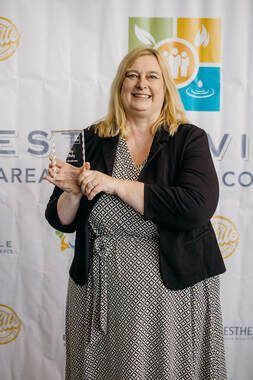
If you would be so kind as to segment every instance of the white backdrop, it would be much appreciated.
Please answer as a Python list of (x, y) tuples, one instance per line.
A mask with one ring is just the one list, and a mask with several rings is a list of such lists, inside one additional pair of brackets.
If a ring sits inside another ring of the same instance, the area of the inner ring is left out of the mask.
[(179, 49), (189, 47), (188, 56), (195, 51), (195, 72), (186, 84), (182, 78), (180, 91), (190, 120), (208, 132), (210, 145), (220, 182), (220, 201), (213, 222), (225, 260), (227, 271), (222, 277), (222, 296), (227, 363), (230, 380), (251, 380), (253, 376), (253, 303), (251, 293), (253, 285), (253, 232), (251, 226), (253, 210), (252, 130), (251, 126), (253, 89), (252, 81), (253, 47), (252, 40), (253, 2), (249, 0), (188, 0), (100, 0), (0, 0), (0, 219), (0, 380), (59, 380), (64, 378), (64, 312), (68, 270), (73, 254), (74, 236), (61, 234), (49, 227), (44, 218), (44, 211), (52, 187), (41, 179), (47, 164), (48, 147), (46, 138), (52, 129), (78, 129), (86, 126), (104, 115), (107, 108), (110, 84), (119, 62), (129, 49), (145, 39), (160, 47), (174, 39)]

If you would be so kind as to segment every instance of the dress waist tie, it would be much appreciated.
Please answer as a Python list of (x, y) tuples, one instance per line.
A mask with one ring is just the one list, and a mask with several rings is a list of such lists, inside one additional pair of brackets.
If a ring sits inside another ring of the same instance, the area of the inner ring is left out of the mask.
[(108, 270), (108, 257), (110, 253), (114, 251), (115, 247), (115, 241), (111, 235), (102, 235), (95, 238), (94, 242), (93, 255), (93, 276), (94, 292), (91, 317), (90, 336), (91, 341), (98, 335), (107, 333), (107, 304)]

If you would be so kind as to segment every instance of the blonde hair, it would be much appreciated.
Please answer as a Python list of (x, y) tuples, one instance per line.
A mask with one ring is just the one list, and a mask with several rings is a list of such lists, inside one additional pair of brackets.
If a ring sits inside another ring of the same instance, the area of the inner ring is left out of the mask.
[(164, 102), (161, 111), (160, 116), (152, 126), (151, 129), (152, 134), (155, 134), (159, 127), (163, 124), (171, 136), (177, 131), (179, 124), (187, 122), (186, 116), (175, 84), (164, 60), (161, 54), (158, 50), (148, 47), (138, 47), (128, 53), (121, 62), (118, 68), (115, 78), (112, 83), (108, 112), (104, 120), (100, 121), (96, 126), (96, 133), (101, 137), (109, 137), (119, 135), (126, 138), (126, 117), (121, 98), (121, 89), (127, 70), (138, 57), (149, 55), (154, 56), (157, 60), (161, 70), (163, 78), (165, 90)]

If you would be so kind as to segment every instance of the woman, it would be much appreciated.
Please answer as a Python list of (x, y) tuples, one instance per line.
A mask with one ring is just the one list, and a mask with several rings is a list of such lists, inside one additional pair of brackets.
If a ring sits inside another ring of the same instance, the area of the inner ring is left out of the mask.
[[(119, 380), (189, 379), (196, 380), (226, 379), (222, 326), (219, 292), (219, 274), (226, 271), (210, 221), (218, 202), (218, 182), (210, 154), (206, 135), (203, 130), (187, 123), (175, 86), (161, 55), (156, 50), (144, 47), (133, 50), (122, 60), (112, 86), (109, 111), (105, 120), (84, 130), (87, 162), (80, 169), (58, 160), (56, 176), (50, 164), (47, 180), (56, 185), (47, 207), (46, 216), (52, 226), (64, 232), (76, 232), (75, 254), (70, 270), (66, 318), (66, 344), (67, 348), (66, 379)], [(63, 172), (77, 179), (64, 180)], [(81, 153), (77, 148), (75, 153), (81, 164)]]

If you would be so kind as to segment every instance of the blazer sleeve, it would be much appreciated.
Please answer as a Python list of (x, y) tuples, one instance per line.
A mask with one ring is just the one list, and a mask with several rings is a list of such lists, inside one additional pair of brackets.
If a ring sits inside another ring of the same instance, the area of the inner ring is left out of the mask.
[(75, 219), (71, 224), (67, 225), (63, 225), (60, 220), (58, 215), (57, 208), (57, 203), (60, 196), (63, 192), (62, 190), (57, 187), (55, 187), (53, 192), (46, 207), (45, 216), (49, 224), (54, 228), (62, 232), (69, 233), (73, 233), (76, 229), (76, 217)]
[(196, 127), (187, 135), (181, 154), (181, 162), (177, 173), (175, 182), (173, 186), (162, 186), (158, 184), (144, 184), (144, 219), (151, 220), (159, 226), (180, 230), (188, 230), (199, 227), (207, 223), (210, 219), (215, 211), (218, 202), (219, 192), (218, 180), (210, 152), (206, 133), (201, 129)]

